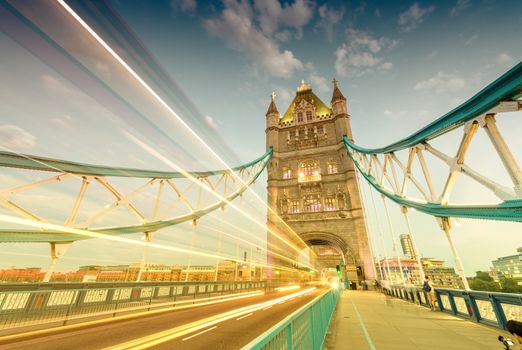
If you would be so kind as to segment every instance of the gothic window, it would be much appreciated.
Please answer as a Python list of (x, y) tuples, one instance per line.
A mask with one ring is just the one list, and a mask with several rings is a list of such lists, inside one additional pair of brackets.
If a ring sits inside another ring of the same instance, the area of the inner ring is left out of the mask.
[(328, 175), (329, 174), (336, 174), (338, 172), (337, 163), (335, 162), (329, 162), (327, 166)]
[(303, 118), (303, 114), (302, 112), (298, 112), (297, 115), (297, 117), (298, 123), (302, 123), (304, 121)]
[(313, 119), (312, 111), (306, 111), (307, 122), (308, 121), (312, 121)]
[(283, 179), (290, 179), (291, 177), (291, 169), (286, 167), (285, 166), (282, 170), (282, 175)]
[(304, 161), (300, 164), (299, 173), (299, 179), (298, 177), (299, 182), (315, 181), (319, 181), (321, 179), (320, 170), (317, 161), (313, 160), (306, 160), (308, 161)]
[(308, 195), (304, 197), (303, 203), (304, 211), (307, 212), (319, 212), (321, 209), (320, 196), (318, 195)]
[(335, 202), (335, 198), (331, 197), (326, 197), (325, 200), (324, 207), (325, 205), (325, 211), (334, 211), (336, 207)]
[(290, 213), (299, 213), (300, 211), (300, 204), (299, 200), (291, 200), (290, 203), (290, 207), (289, 209)]

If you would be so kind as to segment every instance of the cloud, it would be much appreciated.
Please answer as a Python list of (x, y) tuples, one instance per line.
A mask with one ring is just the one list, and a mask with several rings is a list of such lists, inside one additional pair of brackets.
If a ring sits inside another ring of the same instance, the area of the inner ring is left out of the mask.
[(287, 27), (296, 29), (296, 36), (299, 40), (302, 36), (302, 28), (313, 18), (313, 13), (314, 3), (306, 0), (297, 0), (293, 3), (282, 6), (278, 0), (254, 0), (254, 8), (255, 8), (259, 25), (264, 34), (271, 35), (276, 32), (281, 25)]
[(171, 0), (170, 3), (171, 8), (173, 13), (178, 13), (176, 12), (181, 11), (183, 13), (187, 13), (191, 14), (195, 13), (197, 6), (197, 1), (195, 0)]
[(469, 45), (480, 37), (479, 36), (478, 34), (474, 34), (474, 35), (469, 38), (469, 39), (465, 41), (464, 46), (468, 46)]
[(330, 91), (330, 86), (328, 81), (325, 77), (312, 73), (309, 77), (310, 82), (312, 87), (324, 93)]
[(453, 16), (451, 17), (457, 16), (463, 11), (467, 8), (468, 8), (470, 4), (470, 0), (457, 0), (457, 1), (454, 7), (450, 9), (449, 14), (449, 16)]
[(27, 131), (15, 125), (3, 124), (5, 125), (0, 125), (0, 147), (8, 150), (19, 151), (26, 150), (31, 148), (35, 146), (35, 137)]
[(384, 51), (388, 51), (392, 49), (397, 45), (397, 41), (385, 37), (375, 38), (363, 31), (351, 28), (347, 29), (348, 43), (343, 43), (335, 52), (336, 59), (335, 64), (336, 74), (340, 76), (346, 76), (350, 67), (357, 68), (358, 73), (367, 73), (379, 70), (388, 70), (394, 67), (392, 63), (384, 60), (384, 58), (377, 55)]
[(419, 26), (424, 20), (425, 16), (435, 10), (434, 6), (423, 8), (417, 3), (414, 3), (409, 9), (404, 12), (400, 14), (398, 22), (401, 31), (405, 32), (409, 32), (413, 30)]
[(419, 82), (414, 86), (414, 90), (433, 90), (438, 93), (448, 92), (453, 91), (459, 90), (465, 86), (465, 80), (455, 75), (450, 73), (438, 72), (435, 76), (425, 80)]
[[(223, 39), (232, 48), (243, 53), (250, 58), (255, 70), (261, 70), (273, 76), (289, 78), (297, 70), (302, 70), (304, 67), (302, 62), (289, 50), (281, 50), (276, 40), (267, 34), (276, 30), (279, 18), (284, 18), (289, 20), (287, 25), (296, 28), (305, 21), (294, 18), (295, 13), (306, 12), (302, 6), (307, 2), (298, 0), (292, 5), (288, 5), (280, 10), (291, 11), (274, 19), (266, 18), (260, 19), (260, 25), (265, 28), (260, 30), (254, 21), (254, 10), (248, 1), (225, 0), (223, 10), (219, 17), (211, 19), (204, 20), (204, 27), (210, 35)], [(265, 12), (275, 14), (279, 11), (272, 1), (268, 1), (262, 7)]]
[(208, 115), (205, 115), (204, 117), (204, 121), (206, 125), (215, 131), (219, 130), (218, 129), (218, 124), (215, 120), (215, 119)]
[(497, 56), (496, 60), (497, 64), (504, 67), (510, 67), (514, 65), (515, 64), (515, 60), (509, 55), (506, 53), (501, 53)]
[(319, 20), (316, 26), (324, 29), (328, 41), (333, 43), (334, 29), (335, 25), (343, 18), (344, 14), (344, 9), (339, 9), (329, 8), (327, 4), (323, 4), (325, 5), (320, 6), (318, 11), (319, 13)]

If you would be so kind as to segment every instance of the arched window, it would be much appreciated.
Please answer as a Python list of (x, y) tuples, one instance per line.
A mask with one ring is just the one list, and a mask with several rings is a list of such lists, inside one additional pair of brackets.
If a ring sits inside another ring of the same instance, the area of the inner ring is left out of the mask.
[(317, 212), (321, 211), (320, 195), (305, 195), (303, 199), (303, 207), (305, 212)]
[(306, 113), (307, 121), (311, 121), (313, 120), (313, 116), (312, 111), (306, 111)]
[(291, 173), (291, 169), (287, 167), (283, 167), (282, 171), (282, 175), (283, 179), (290, 179), (292, 174)]
[(318, 163), (314, 160), (306, 160), (301, 163), (299, 169), (299, 182), (315, 181), (319, 181), (321, 179), (320, 170)]
[(299, 213), (300, 211), (300, 201), (298, 200), (291, 200), (290, 203), (290, 213)]
[(329, 163), (328, 161), (327, 168), (328, 174), (336, 174), (338, 172), (337, 163), (332, 161), (330, 161)]
[(297, 115), (297, 117), (298, 123), (302, 123), (304, 121), (303, 118), (303, 114), (302, 112), (298, 112)]
[(336, 202), (334, 197), (328, 197), (323, 201), (325, 201), (324, 206), (325, 211), (332, 211), (336, 210)]

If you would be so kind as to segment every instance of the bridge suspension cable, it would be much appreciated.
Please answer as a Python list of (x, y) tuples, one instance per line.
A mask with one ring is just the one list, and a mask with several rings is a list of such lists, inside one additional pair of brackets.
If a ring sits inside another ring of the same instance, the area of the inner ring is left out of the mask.
[[(456, 266), (465, 288), (469, 289), (463, 266), (451, 236), (451, 223), (450, 218), (455, 217), (518, 222), (522, 222), (522, 172), (517, 161), (496, 124), (496, 115), (500, 113), (522, 111), (522, 61), (461, 105), (408, 137), (381, 148), (363, 148), (344, 135), (344, 144), (357, 169), (368, 184), (385, 198), (390, 199), (401, 207), (411, 236), (411, 227), (407, 212), (409, 208), (434, 216), (438, 221), (447, 239), (454, 257)], [(465, 163), (466, 156), (472, 141), (480, 128), (484, 130), (513, 184), (499, 184)], [(477, 184), (493, 193), (500, 201), (496, 204), (481, 203), (467, 204), (450, 204), (450, 196), (460, 174), (466, 175)], [(463, 128), (463, 134), (454, 156), (450, 156), (433, 146), (431, 141), (458, 128)], [(446, 166), (446, 181), (441, 191), (436, 190), (431, 173), (432, 164), (428, 164), (424, 156), (425, 152), (443, 161)], [(421, 194), (421, 198), (408, 196), (410, 184)], [(402, 163), (396, 155), (401, 151), (407, 152), (407, 164)], [(416, 157), (421, 170), (421, 177), (414, 174), (413, 168)], [(421, 263), (418, 259), (419, 267), (423, 276)], [(420, 181), (422, 176), (425, 184)]]

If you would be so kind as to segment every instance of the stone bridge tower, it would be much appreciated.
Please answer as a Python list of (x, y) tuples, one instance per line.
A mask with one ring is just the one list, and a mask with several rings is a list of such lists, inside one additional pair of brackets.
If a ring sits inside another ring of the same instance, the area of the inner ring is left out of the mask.
[[(273, 95), (266, 116), (266, 138), (267, 148), (273, 147), (273, 156), (268, 168), (268, 202), (272, 209), (283, 219), (284, 223), (269, 211), (268, 216), (268, 226), (280, 232), (286, 232), (287, 239), (292, 240), (292, 236), (284, 226), (289, 225), (309, 247), (315, 251), (318, 261), (322, 267), (334, 267), (343, 259), (349, 273), (349, 280), (375, 279), (358, 185), (354, 166), (345, 149), (342, 138), (345, 134), (352, 140), (352, 135), (346, 101), (334, 79), (333, 84), (333, 94), (330, 107), (325, 104), (315, 95), (310, 86), (302, 83), (289, 107), (283, 115), (278, 112)], [(269, 242), (277, 246), (281, 246), (281, 242), (269, 236)], [(272, 261), (278, 260), (272, 257)]]

